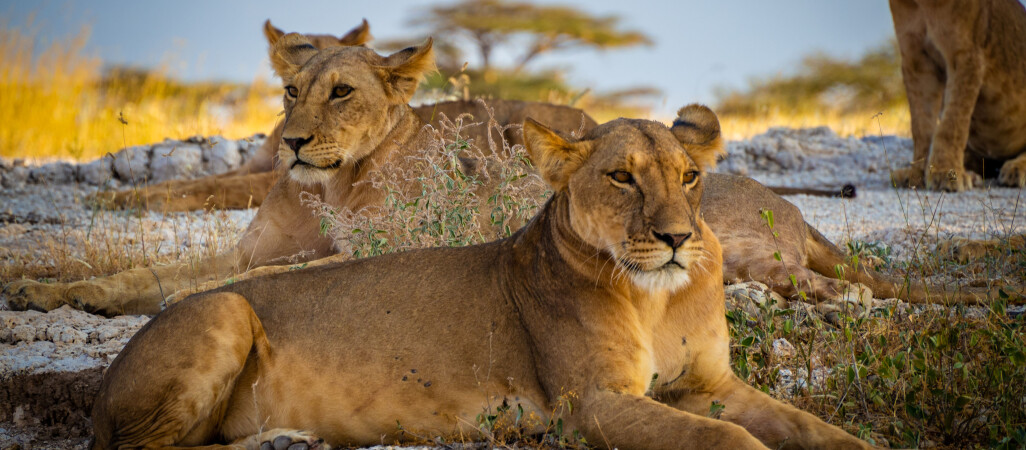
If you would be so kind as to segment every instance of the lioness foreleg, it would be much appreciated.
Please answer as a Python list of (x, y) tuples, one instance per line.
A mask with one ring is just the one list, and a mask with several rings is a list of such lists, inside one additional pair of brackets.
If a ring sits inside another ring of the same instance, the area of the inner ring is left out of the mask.
[(88, 312), (110, 316), (125, 314), (155, 314), (161, 311), (166, 298), (176, 291), (187, 288), (195, 284), (225, 277), (235, 269), (237, 256), (233, 251), (210, 259), (191, 263), (180, 263), (132, 269), (106, 277), (69, 283), (44, 284), (33, 280), (21, 280), (10, 283), (3, 289), (10, 307), (15, 310), (25, 310), (30, 309), (47, 311), (70, 305)]
[(909, 104), (914, 151), (911, 166), (893, 171), (891, 175), (893, 183), (899, 187), (925, 187), (926, 162), (929, 157), (930, 148), (937, 124), (937, 118), (940, 114), (944, 87), (944, 80), (938, 75), (940, 71), (927, 52), (926, 31), (926, 23), (918, 18), (919, 4), (912, 0), (890, 0), (890, 8), (894, 19), (896, 35), (901, 54), (901, 70)]
[[(762, 392), (749, 386), (732, 374), (725, 374), (720, 382), (709, 386), (704, 391), (684, 390), (674, 392), (671, 388), (665, 395), (670, 398), (669, 405), (697, 414), (717, 414), (720, 419), (740, 425), (770, 448), (843, 448), (848, 449), (873, 448), (868, 444), (837, 427), (826, 423), (813, 415), (774, 399)], [(715, 401), (719, 406), (713, 406)]]
[(766, 448), (759, 440), (740, 426), (676, 409), (643, 396), (611, 391), (596, 391), (582, 397), (575, 406), (573, 425), (584, 433), (589, 442), (610, 448), (633, 449), (675, 449), (692, 447), (734, 449), (762, 449)]

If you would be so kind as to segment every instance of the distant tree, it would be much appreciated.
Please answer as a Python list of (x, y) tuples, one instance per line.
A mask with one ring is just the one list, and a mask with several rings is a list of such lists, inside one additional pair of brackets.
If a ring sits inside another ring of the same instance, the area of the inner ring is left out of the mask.
[(900, 68), (900, 59), (895, 42), (891, 41), (869, 50), (856, 61), (840, 59), (819, 53), (807, 56), (796, 73), (752, 80), (746, 90), (725, 90), (717, 93), (718, 101), (717, 111), (722, 114), (752, 115), (767, 106), (792, 112), (825, 109), (846, 112), (880, 110), (907, 104)]
[(597, 17), (568, 6), (546, 6), (503, 0), (463, 0), (454, 4), (429, 7), (426, 16), (411, 21), (415, 25), (426, 25), (437, 38), (442, 39), (452, 35), (461, 35), (471, 40), (477, 48), (482, 61), (482, 69), (486, 71), (491, 68), (492, 54), (495, 48), (518, 38), (526, 38), (529, 42), (524, 53), (517, 58), (513, 72), (519, 72), (533, 60), (544, 53), (576, 47), (592, 47), (600, 50), (621, 47), (652, 44), (650, 39), (639, 31), (625, 31), (618, 29), (619, 18), (615, 16)]

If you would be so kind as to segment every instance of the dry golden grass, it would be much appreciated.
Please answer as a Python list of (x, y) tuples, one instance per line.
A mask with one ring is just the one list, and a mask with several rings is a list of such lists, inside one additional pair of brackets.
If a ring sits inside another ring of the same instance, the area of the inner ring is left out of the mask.
[(194, 135), (223, 135), (229, 138), (239, 138), (266, 131), (271, 127), (279, 108), (273, 99), (278, 88), (259, 80), (248, 86), (219, 83), (179, 83), (169, 77), (166, 71), (113, 70), (104, 74), (97, 58), (87, 55), (84, 48), (90, 34), (86, 28), (74, 36), (54, 41), (43, 48), (35, 48), (35, 35), (0, 23), (0, 124), (0, 156), (8, 157), (92, 159), (123, 147), (160, 141), (166, 137), (179, 138)]
[(807, 128), (812, 127), (827, 126), (842, 137), (854, 136), (859, 137), (870, 135), (895, 135), (910, 138), (910, 115), (907, 106), (901, 106), (878, 112), (855, 112), (823, 111), (812, 113), (794, 113), (778, 110), (768, 110), (761, 114), (752, 116), (744, 115), (720, 115), (721, 127), (726, 138), (730, 140), (747, 139), (764, 132), (771, 127)]

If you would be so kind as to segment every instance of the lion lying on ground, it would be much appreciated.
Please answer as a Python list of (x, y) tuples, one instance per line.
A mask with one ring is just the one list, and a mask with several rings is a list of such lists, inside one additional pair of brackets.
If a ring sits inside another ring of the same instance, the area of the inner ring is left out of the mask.
[(902, 73), (910, 107), (914, 154), (911, 167), (893, 172), (892, 177), (899, 186), (920, 187), (958, 191), (969, 189), (992, 171), (996, 172), (1001, 185), (1026, 187), (1026, 8), (1017, 0), (983, 0), (968, 2), (945, 0), (889, 0), (902, 60)]
[[(92, 448), (187, 446), (225, 442), (251, 449), (300, 443), (314, 447), (359, 446), (410, 440), (409, 429), (420, 435), (482, 437), (474, 416), (503, 401), (539, 419), (532, 432), (540, 432), (562, 393), (574, 393), (572, 412), (560, 418), (591, 442), (624, 449), (668, 449), (695, 444), (719, 448), (868, 448), (867, 443), (742, 383), (731, 371), (718, 240), (702, 218), (703, 172), (719, 149), (702, 143), (705, 132), (680, 123), (676, 134), (657, 122), (620, 119), (591, 130), (582, 140), (570, 142), (533, 121), (524, 124), (530, 157), (556, 192), (531, 222), (508, 239), (471, 247), (416, 250), (245, 281), (177, 303), (152, 321), (132, 339), (106, 372), (92, 415), (96, 438)], [(706, 417), (713, 400), (723, 403), (722, 421)]]
[[(277, 179), (277, 172), (273, 171), (275, 156), (278, 152), (284, 122), (279, 122), (253, 156), (240, 168), (229, 172), (190, 180), (173, 180), (153, 185), (96, 194), (95, 199), (102, 205), (120, 208), (142, 208), (157, 211), (189, 211), (212, 208), (221, 209), (246, 209), (260, 206)], [(415, 107), (414, 111), (423, 121), (441, 130), (443, 117), (452, 120), (467, 113), (478, 120), (489, 118), (501, 125), (520, 124), (528, 117), (533, 117), (562, 132), (589, 130), (597, 124), (580, 109), (546, 103), (493, 99), (488, 101), (487, 108), (477, 101), (450, 101)], [(362, 24), (342, 36), (303, 34), (316, 49), (351, 46), (364, 46), (371, 38), (368, 22), (364, 20)], [(463, 137), (482, 145), (490, 139), (499, 143), (502, 138), (511, 145), (523, 143), (518, 129), (510, 128), (500, 134), (486, 122), (465, 123), (462, 131)], [(275, 43), (286, 33), (272, 25), (269, 19), (264, 25), (264, 34), (273, 53)]]
[[(363, 47), (336, 47), (318, 51), (301, 35), (289, 34), (277, 41), (272, 52), (272, 64), (285, 83), (285, 122), (278, 156), (287, 175), (280, 177), (234, 250), (209, 260), (134, 269), (103, 278), (69, 283), (44, 284), (30, 280), (17, 281), (4, 288), (12, 309), (52, 310), (66, 304), (105, 315), (157, 313), (174, 292), (205, 287), (204, 283), (220, 284), (230, 276), (291, 258), (302, 262), (321, 259), (337, 252), (331, 240), (320, 233), (319, 223), (299, 201), (300, 191), (315, 194), (334, 208), (356, 210), (383, 202), (384, 195), (366, 182), (369, 173), (382, 164), (401, 164), (405, 157), (427, 147), (423, 123), (407, 104), (421, 75), (432, 66), (431, 43), (383, 57)], [(766, 283), (784, 296), (798, 298), (800, 290), (825, 309), (840, 309), (852, 303), (868, 306), (870, 291), (836, 278), (841, 276), (866, 285), (879, 295), (917, 301), (975, 302), (987, 297), (987, 291), (948, 290), (906, 282), (846, 265), (843, 253), (807, 224), (796, 207), (753, 180), (742, 177), (710, 174), (702, 201), (707, 221), (724, 245), (725, 281), (755, 279)], [(708, 133), (701, 142), (722, 150), (719, 125), (713, 114), (692, 117), (686, 108), (677, 120), (682, 124), (700, 124)], [(759, 211), (774, 210), (776, 226), (770, 231)], [(781, 261), (773, 259), (779, 250)]]

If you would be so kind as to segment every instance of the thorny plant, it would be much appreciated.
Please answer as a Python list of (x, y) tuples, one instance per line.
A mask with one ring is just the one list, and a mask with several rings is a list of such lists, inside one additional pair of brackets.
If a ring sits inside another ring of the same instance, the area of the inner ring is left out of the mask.
[[(303, 202), (312, 207), (320, 218), (322, 234), (331, 236), (340, 252), (358, 258), (411, 249), (441, 246), (462, 246), (486, 242), (509, 236), (533, 216), (548, 195), (545, 185), (532, 170), (522, 145), (510, 146), (504, 139), (500, 144), (489, 139), (487, 144), (468, 141), (464, 135), (464, 128), (481, 124), (465, 114), (452, 120), (442, 117), (440, 130), (431, 129), (432, 143), (422, 151), (399, 164), (389, 165), (372, 174), (370, 184), (386, 194), (384, 204), (355, 211), (334, 208), (311, 195), (304, 195)], [(483, 124), (501, 136), (506, 129), (490, 119)]]

